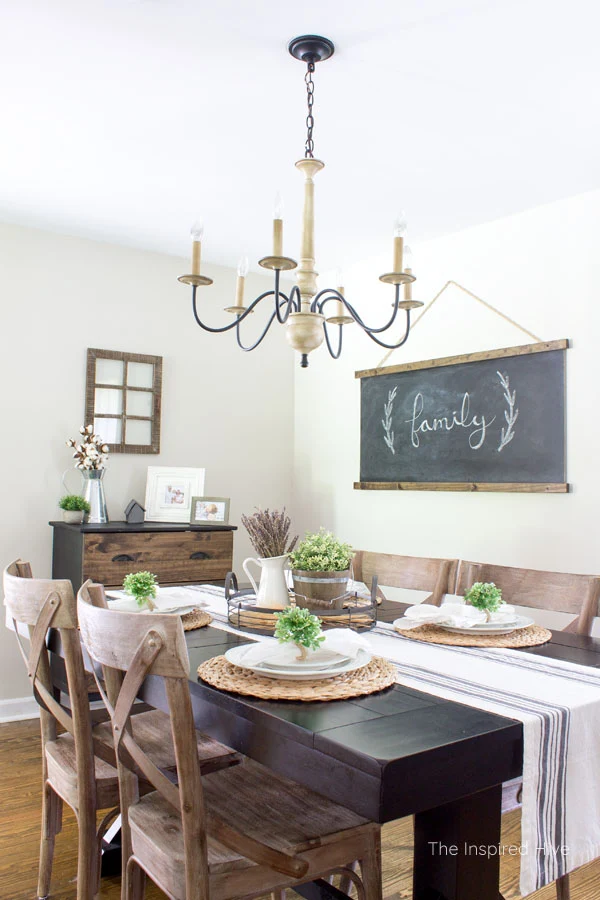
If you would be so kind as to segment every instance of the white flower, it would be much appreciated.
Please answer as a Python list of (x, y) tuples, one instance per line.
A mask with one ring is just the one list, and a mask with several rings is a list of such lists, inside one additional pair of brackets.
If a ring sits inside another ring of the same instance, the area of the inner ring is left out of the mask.
[(93, 445), (87, 445), (86, 448), (86, 454), (89, 456), (96, 456), (97, 454), (97, 450), (95, 446)]
[(93, 425), (89, 424), (91, 425), (86, 426), (85, 430), (88, 434), (92, 434), (93, 432)]
[(85, 426), (81, 426), (79, 429), (80, 434), (84, 434), (86, 433), (86, 429)]
[(109, 447), (107, 444), (105, 444), (101, 447), (102, 453), (106, 454), (109, 453), (110, 448)]

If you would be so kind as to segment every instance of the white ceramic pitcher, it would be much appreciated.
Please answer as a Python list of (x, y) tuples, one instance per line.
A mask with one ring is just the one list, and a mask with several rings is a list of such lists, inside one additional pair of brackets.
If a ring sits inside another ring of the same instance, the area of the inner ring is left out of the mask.
[[(243, 562), (242, 566), (256, 593), (256, 605), (260, 607), (266, 607), (274, 609), (282, 609), (289, 606), (289, 595), (285, 573), (285, 569), (288, 559), (287, 555), (268, 558), (248, 558)], [(248, 568), (250, 561), (259, 566), (261, 571), (260, 582), (257, 588), (255, 580)]]

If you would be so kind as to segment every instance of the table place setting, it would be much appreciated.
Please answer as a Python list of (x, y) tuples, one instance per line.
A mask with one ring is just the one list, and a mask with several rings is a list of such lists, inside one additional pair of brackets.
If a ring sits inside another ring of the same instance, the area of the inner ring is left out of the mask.
[(187, 588), (175, 587), (168, 587), (164, 588), (156, 586), (151, 608), (146, 604), (141, 605), (135, 596), (124, 590), (110, 590), (106, 592), (108, 607), (113, 610), (124, 612), (138, 612), (146, 614), (167, 614), (180, 616), (185, 631), (192, 630), (209, 625), (212, 621), (212, 615), (199, 607), (206, 606), (206, 602), (195, 598)]

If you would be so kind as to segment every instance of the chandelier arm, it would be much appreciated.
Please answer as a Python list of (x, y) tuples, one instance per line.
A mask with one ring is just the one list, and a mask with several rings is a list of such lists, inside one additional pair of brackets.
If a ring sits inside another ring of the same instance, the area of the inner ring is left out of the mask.
[(265, 292), (255, 299), (247, 309), (231, 323), (225, 326), (216, 328), (209, 326), (202, 322), (197, 311), (197, 285), (192, 285), (192, 300), (193, 312), (196, 322), (202, 329), (211, 333), (223, 333), (231, 330), (235, 328), (237, 324), (245, 319), (264, 298), (275, 295), (273, 290)]
[[(386, 324), (379, 328), (370, 328), (362, 319), (358, 313), (342, 294), (336, 290), (331, 288), (326, 288), (320, 291), (315, 297), (311, 305), (311, 311), (321, 313), (326, 303), (330, 300), (335, 299), (341, 301), (349, 313), (359, 326), (369, 335), (382, 333), (388, 329), (394, 323), (399, 309), (400, 293), (400, 285), (396, 285), (395, 290), (395, 298), (392, 315)], [(319, 299), (325, 295), (327, 295), (323, 301)]]
[(334, 352), (329, 338), (327, 322), (324, 322), (323, 325), (326, 343), (330, 356), (334, 359), (338, 360), (342, 352), (343, 332), (343, 326), (339, 325), (337, 326), (339, 330), (338, 335), (338, 346), (337, 351)]
[[(279, 289), (280, 275), (280, 271), (275, 269), (275, 289), (274, 293), (275, 299), (275, 312), (277, 319), (280, 324), (285, 324), (292, 310), (296, 311), (296, 305), (294, 299), (294, 289), (296, 286), (293, 287), (289, 297)], [(286, 309), (283, 315), (280, 311), (280, 305), (285, 305)], [(280, 298), (283, 298), (284, 304), (281, 303)]]
[(365, 331), (368, 337), (380, 346), (386, 349), (393, 350), (398, 349), (406, 343), (410, 333), (410, 310), (406, 310), (406, 328), (404, 336), (398, 343), (392, 344), (388, 344), (375, 337), (373, 333), (368, 330)]
[[(236, 326), (236, 338), (239, 347), (246, 352), (249, 352), (257, 348), (265, 337), (276, 318), (282, 321), (279, 317), (279, 312), (278, 307), (287, 304), (289, 308), (290, 301), (286, 296), (278, 305), (269, 318), (268, 322), (260, 336), (255, 343), (249, 346), (245, 346), (241, 340), (239, 325), (244, 316), (240, 316), (234, 324)], [(259, 302), (262, 297), (254, 301), (253, 305)], [(286, 322), (284, 318), (282, 322)]]

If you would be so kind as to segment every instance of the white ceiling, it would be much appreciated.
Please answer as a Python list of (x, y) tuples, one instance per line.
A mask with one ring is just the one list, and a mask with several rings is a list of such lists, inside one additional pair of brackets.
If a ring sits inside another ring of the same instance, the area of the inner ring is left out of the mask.
[(286, 253), (297, 257), (302, 180), (292, 163), (303, 155), (305, 105), (303, 67), (286, 53), (289, 38), (309, 31), (328, 35), (338, 45), (334, 58), (316, 67), (316, 153), (328, 166), (317, 178), (317, 253), (320, 270), (376, 253), (390, 237), (397, 209), (406, 209), (414, 242), (600, 186), (600, 130), (598, 115), (600, 4), (595, 0), (391, 0), (322, 0), (317, 4), (263, 0), (0, 0), (0, 218), (171, 253), (187, 255), (190, 223), (200, 214), (205, 220), (204, 258), (233, 266), (244, 249), (253, 261), (269, 253), (273, 194), (279, 188), (285, 199)]

